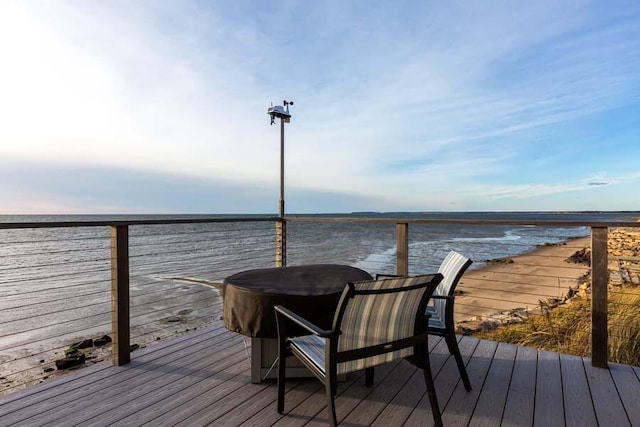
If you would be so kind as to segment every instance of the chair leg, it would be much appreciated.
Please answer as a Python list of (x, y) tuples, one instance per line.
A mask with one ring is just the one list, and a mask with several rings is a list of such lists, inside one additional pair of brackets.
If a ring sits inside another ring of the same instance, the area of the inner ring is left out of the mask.
[(370, 367), (365, 369), (365, 383), (366, 387), (370, 387), (373, 385), (374, 379), (374, 367)]
[(454, 357), (460, 373), (465, 389), (468, 392), (472, 390), (471, 384), (461, 355), (455, 334), (447, 334), (445, 338), (449, 351)]
[(281, 415), (284, 411), (285, 379), (286, 381), (286, 357), (283, 351), (279, 351), (278, 362), (277, 392), (277, 410)]
[(434, 421), (436, 427), (442, 427), (442, 421), (436, 392), (431, 371), (430, 363), (428, 354), (428, 350), (427, 352), (426, 361), (424, 365), (423, 372), (424, 376), (430, 403), (433, 415)]
[(327, 376), (325, 387), (326, 385), (327, 402), (328, 420), (331, 427), (337, 427), (337, 421), (334, 396), (334, 390), (333, 392), (334, 387), (329, 378)]

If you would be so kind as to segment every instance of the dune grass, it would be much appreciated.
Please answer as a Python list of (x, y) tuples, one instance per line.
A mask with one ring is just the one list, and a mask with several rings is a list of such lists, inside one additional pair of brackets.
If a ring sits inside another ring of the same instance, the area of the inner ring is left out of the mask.
[[(586, 357), (590, 355), (591, 336), (590, 299), (583, 297), (576, 297), (570, 302), (554, 309), (543, 309), (541, 314), (533, 314), (525, 318), (523, 322), (504, 326), (492, 330), (475, 333), (480, 338), (504, 342)], [(609, 315), (608, 319), (609, 331), (609, 361), (640, 366), (640, 286), (619, 286), (609, 290)]]

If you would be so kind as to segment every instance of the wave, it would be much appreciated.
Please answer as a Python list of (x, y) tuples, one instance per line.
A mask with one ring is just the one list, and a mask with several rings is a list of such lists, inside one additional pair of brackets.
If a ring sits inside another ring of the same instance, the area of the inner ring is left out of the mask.
[(513, 241), (518, 240), (523, 237), (519, 235), (511, 235), (507, 232), (504, 236), (498, 237), (471, 237), (453, 238), (449, 241), (458, 242), (467, 242), (471, 243), (480, 242), (485, 242), (508, 241)]

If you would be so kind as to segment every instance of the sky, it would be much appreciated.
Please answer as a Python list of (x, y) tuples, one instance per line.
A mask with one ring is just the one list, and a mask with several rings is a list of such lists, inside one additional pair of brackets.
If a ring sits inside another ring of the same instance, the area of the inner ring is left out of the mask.
[(504, 0), (450, 1), (201, 1), (1, 0), (0, 5), (0, 214), (274, 213), (278, 211), (280, 168), (280, 125), (271, 126), (266, 108), (292, 100), (290, 123), (285, 125), (285, 196), (287, 213), (337, 213), (357, 211), (489, 211), (640, 210), (640, 4), (637, 0), (516, 2)]

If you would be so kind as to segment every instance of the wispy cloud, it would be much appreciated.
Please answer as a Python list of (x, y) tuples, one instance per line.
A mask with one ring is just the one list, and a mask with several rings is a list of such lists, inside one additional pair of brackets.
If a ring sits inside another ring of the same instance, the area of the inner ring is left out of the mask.
[[(449, 2), (445, 5), (409, 1), (372, 6), (363, 1), (337, 6), (332, 2), (280, 2), (256, 10), (255, 4), (232, 2), (213, 5), (199, 2), (7, 2), (0, 4), (0, 48), (6, 55), (0, 84), (0, 116), (8, 118), (0, 130), (0, 156), (6, 159), (64, 162), (218, 181), (228, 179), (243, 185), (275, 188), (278, 177), (278, 126), (269, 127), (266, 109), (270, 101), (294, 100), (293, 119), (286, 129), (287, 186), (335, 195), (346, 192), (396, 208), (427, 209), (448, 206), (471, 209), (482, 204), (479, 198), (516, 200), (617, 185), (613, 179), (580, 180), (601, 169), (602, 152), (584, 155), (585, 137), (592, 148), (603, 143), (589, 135), (613, 118), (609, 112), (638, 106), (640, 95), (640, 6), (628, 1), (604, 6), (587, 1), (567, 2), (544, 1), (507, 6), (496, 2)], [(628, 159), (640, 154), (637, 144), (613, 134), (607, 140), (607, 151), (626, 151)], [(314, 204), (301, 193), (291, 192), (301, 206)], [(633, 173), (632, 163), (622, 161), (620, 174)]]

